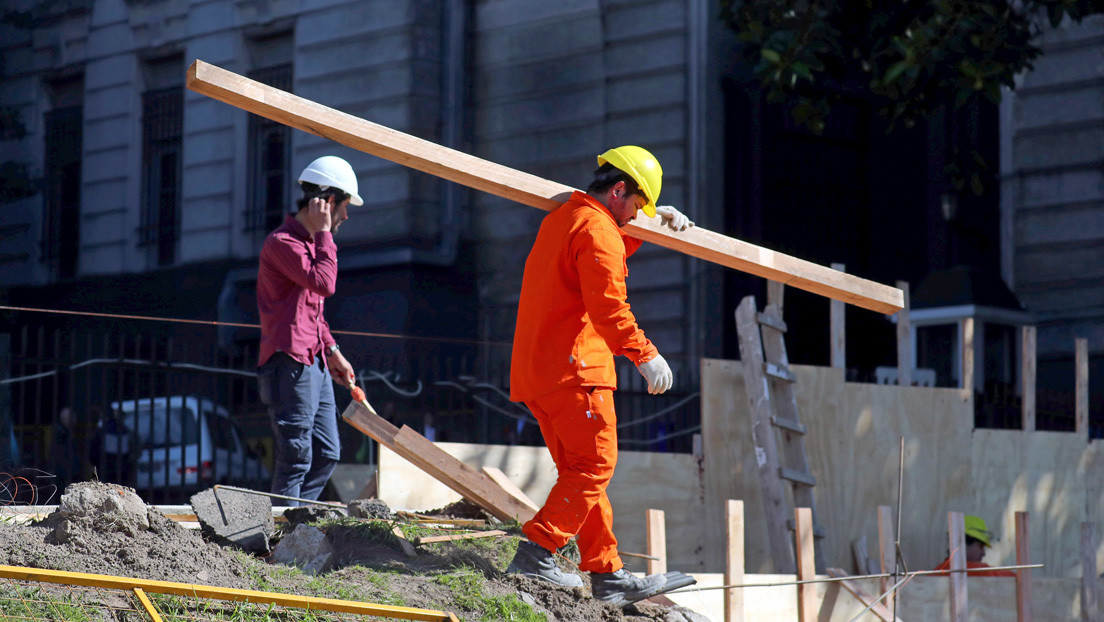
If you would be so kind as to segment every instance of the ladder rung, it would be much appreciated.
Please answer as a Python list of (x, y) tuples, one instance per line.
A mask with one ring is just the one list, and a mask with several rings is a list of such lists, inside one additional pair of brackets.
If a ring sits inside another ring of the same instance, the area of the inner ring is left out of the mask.
[(789, 370), (787, 368), (781, 367), (773, 363), (765, 362), (764, 365), (764, 372), (769, 376), (789, 382), (795, 382), (797, 377)]
[(807, 430), (805, 426), (799, 422), (787, 419), (781, 418), (777, 416), (772, 416), (771, 423), (777, 427), (782, 428), (798, 434), (806, 434)]
[(809, 473), (792, 469), (780, 468), (779, 473), (780, 477), (791, 481), (797, 483), (812, 487), (815, 486), (815, 478)]
[(757, 314), (757, 320), (760, 325), (769, 327), (783, 333), (787, 332), (787, 327), (784, 321), (780, 319), (766, 314), (762, 312)]
[[(813, 532), (814, 538), (818, 538), (822, 539), (826, 537), (826, 533), (822, 527), (818, 523), (814, 527)], [(787, 525), (787, 529), (792, 532), (796, 530), (795, 523), (793, 519), (787, 519), (786, 523)]]

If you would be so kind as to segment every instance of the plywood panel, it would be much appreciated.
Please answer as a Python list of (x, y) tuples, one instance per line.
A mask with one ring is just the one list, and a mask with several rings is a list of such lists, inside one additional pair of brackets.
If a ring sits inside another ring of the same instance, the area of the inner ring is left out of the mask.
[(979, 429), (972, 434), (972, 471), (973, 503), (963, 508), (965, 512), (982, 516), (998, 537), (984, 559), (991, 564), (1013, 564), (1015, 559), (1015, 511), (1026, 511), (1030, 514), (1032, 529), (1031, 558), (1036, 563), (1045, 563), (1045, 568), (1037, 572), (1046, 576), (1079, 576), (1079, 524), (1085, 517), (1089, 484), (1086, 478), (1087, 469), (1094, 466), (1092, 479), (1100, 479), (1102, 465), (1090, 456), (1089, 443), (1071, 433), (1040, 432), (1026, 433), (1020, 431)]
[(716, 359), (703, 359), (701, 364), (702, 388), (702, 477), (705, 494), (705, 518), (703, 527), (707, 544), (703, 552), (704, 567), (710, 571), (723, 571), (725, 532), (724, 525), (725, 505), (730, 498), (744, 501), (745, 531), (745, 568), (750, 574), (771, 569), (769, 544), (757, 474), (756, 456), (751, 439), (751, 424), (740, 362)]
[[(967, 505), (970, 498), (970, 443), (973, 413), (969, 396), (960, 390), (845, 383), (842, 370), (794, 365), (799, 415), (809, 431), (805, 440), (811, 472), (819, 483), (815, 489), (818, 513), (828, 537), (823, 542), (827, 564), (851, 568), (850, 542), (864, 534), (877, 535), (877, 506), (897, 506), (898, 437), (905, 436), (905, 488), (902, 513), (902, 551), (910, 568), (932, 568), (944, 557), (945, 526), (937, 517), (945, 516), (949, 505)], [(745, 500), (748, 571), (755, 572), (769, 567), (765, 525), (756, 477), (756, 457), (750, 441), (750, 426), (739, 362), (705, 359), (702, 364), (703, 478), (706, 514), (722, 516), (725, 499)], [(723, 534), (720, 522), (706, 525), (708, 542), (705, 553), (707, 569), (723, 570)]]
[[(916, 577), (903, 587), (896, 611), (897, 617), (904, 622), (924, 622), (947, 619), (948, 581), (946, 577)], [(1015, 587), (1013, 579), (975, 577), (970, 580), (970, 605), (969, 621), (974, 622), (1016, 622)], [(1050, 622), (1080, 622), (1079, 579), (1034, 578), (1033, 582), (1035, 619)], [(796, 589), (793, 585), (768, 587), (748, 587), (743, 589), (745, 620), (751, 622), (784, 620), (797, 620)], [(830, 584), (817, 584), (816, 595), (820, 622), (852, 622), (864, 608), (852, 595)], [(722, 590), (680, 592), (667, 595), (677, 604), (690, 608), (714, 622), (723, 622)], [(756, 574), (745, 576), (744, 584), (772, 584), (794, 581), (795, 575)], [(696, 573), (697, 587), (713, 587), (723, 585), (723, 575), (716, 573)], [(854, 580), (867, 593), (879, 596), (877, 580)], [(857, 620), (876, 620), (872, 614), (867, 613)]]
[[(968, 580), (969, 588), (969, 606), (968, 619), (972, 622), (1017, 622), (1014, 578), (973, 577)], [(897, 615), (906, 622), (929, 620), (946, 620), (948, 614), (949, 582), (946, 577), (917, 577), (908, 583), (900, 593)], [(1034, 605), (1033, 612), (1035, 619), (1050, 622), (1080, 622), (1080, 612), (1079, 581), (1075, 579), (1035, 578), (1033, 582)]]
[(909, 568), (931, 568), (943, 558), (942, 544), (945, 540), (945, 506), (964, 502), (969, 498), (970, 434), (973, 419), (972, 406), (967, 395), (956, 389), (936, 389), (920, 387), (846, 383), (840, 370), (795, 365), (801, 418), (809, 430), (807, 445), (811, 469), (817, 480), (818, 510), (827, 536), (825, 548), (829, 564), (850, 566), (849, 542), (863, 534), (877, 535), (877, 507), (885, 505), (896, 507), (898, 494), (899, 438), (904, 437), (904, 489), (902, 497), (901, 548)]

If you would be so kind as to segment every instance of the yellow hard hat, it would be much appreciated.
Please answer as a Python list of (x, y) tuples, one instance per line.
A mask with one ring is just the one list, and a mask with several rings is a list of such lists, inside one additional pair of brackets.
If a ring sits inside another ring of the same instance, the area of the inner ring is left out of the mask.
[(964, 516), (965, 535), (981, 541), (984, 546), (991, 547), (990, 539), (992, 534), (988, 530), (985, 521), (980, 517), (969, 515)]
[(629, 145), (611, 149), (600, 155), (597, 159), (599, 166), (608, 163), (629, 175), (639, 186), (648, 202), (642, 209), (648, 217), (655, 217), (656, 203), (660, 193), (662, 182), (662, 169), (657, 159), (646, 149), (636, 146)]

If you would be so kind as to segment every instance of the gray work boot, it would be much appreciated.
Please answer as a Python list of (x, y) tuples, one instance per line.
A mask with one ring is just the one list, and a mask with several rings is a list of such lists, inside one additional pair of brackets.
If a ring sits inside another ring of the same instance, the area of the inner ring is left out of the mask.
[(546, 581), (558, 585), (571, 588), (583, 586), (583, 581), (581, 577), (575, 574), (562, 571), (556, 564), (554, 555), (536, 543), (527, 540), (519, 543), (515, 556), (507, 569), (507, 573), (519, 573), (525, 576)]
[(671, 572), (664, 574), (655, 574), (640, 578), (623, 569), (610, 573), (591, 573), (592, 594), (596, 599), (621, 607), (682, 587), (696, 583), (694, 579), (680, 572)]

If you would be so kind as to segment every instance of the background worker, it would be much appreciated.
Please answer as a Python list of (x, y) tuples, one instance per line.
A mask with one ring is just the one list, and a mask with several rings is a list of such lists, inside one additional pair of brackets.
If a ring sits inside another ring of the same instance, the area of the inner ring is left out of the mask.
[[(985, 521), (979, 517), (965, 514), (964, 518), (965, 530), (965, 547), (966, 569), (979, 569), (990, 568), (990, 566), (982, 561), (985, 553), (985, 549), (991, 546), (991, 534), (988, 530)], [(1012, 570), (980, 570), (967, 573), (968, 576), (994, 576), (1013, 577), (1017, 575)], [(946, 559), (937, 566), (934, 570), (950, 570), (951, 557), (949, 554)]]
[(557, 480), (540, 512), (522, 527), (528, 540), (522, 541), (508, 570), (569, 587), (582, 586), (582, 577), (559, 570), (553, 554), (575, 535), (580, 554), (579, 570), (590, 572), (594, 597), (622, 606), (694, 582), (680, 572), (638, 578), (623, 569), (612, 527), (612, 512), (606, 491), (618, 457), (613, 392), (617, 385), (613, 355), (624, 355), (634, 362), (648, 383), (649, 394), (661, 394), (673, 385), (672, 369), (638, 326), (626, 300), (625, 259), (643, 243), (620, 230), (642, 210), (651, 218), (659, 213), (670, 228), (679, 232), (694, 224), (671, 206), (656, 207), (662, 180), (662, 169), (652, 154), (640, 147), (626, 146), (609, 150), (598, 158), (599, 167), (586, 193), (575, 192), (568, 201), (544, 217), (524, 270), (511, 363), (511, 400), (524, 402), (539, 422), (541, 433), (559, 472)]
[(306, 499), (318, 499), (341, 455), (334, 394), (330, 378), (343, 386), (351, 386), (355, 371), (340, 351), (323, 316), (324, 299), (336, 291), (337, 261), (333, 235), (348, 217), (347, 205), (363, 205), (355, 175), (347, 161), (334, 156), (323, 156), (310, 163), (298, 177), (303, 194), (296, 214), (287, 215), (283, 224), (268, 235), (261, 250), (257, 286), (257, 299), (261, 322), (258, 374), (261, 400), (268, 406), (275, 442), (275, 462), (271, 492)]

